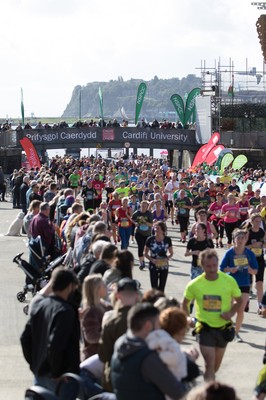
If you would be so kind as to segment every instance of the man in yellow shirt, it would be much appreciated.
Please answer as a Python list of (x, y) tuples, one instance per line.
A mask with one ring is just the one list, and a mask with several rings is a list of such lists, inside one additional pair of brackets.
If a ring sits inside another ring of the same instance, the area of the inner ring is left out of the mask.
[(204, 270), (203, 274), (193, 280), (186, 286), (182, 303), (182, 307), (187, 314), (189, 313), (189, 305), (191, 301), (195, 300), (196, 312), (196, 327), (194, 332), (199, 336), (200, 351), (205, 361), (205, 369), (204, 378), (206, 381), (215, 380), (215, 374), (218, 370), (221, 364), (226, 348), (228, 342), (233, 340), (234, 336), (234, 331), (231, 320), (234, 315), (241, 305), (241, 292), (234, 278), (218, 270), (218, 256), (215, 250), (208, 249), (200, 253), (200, 264)]
[(228, 170), (225, 169), (224, 172), (223, 176), (221, 176), (220, 181), (221, 183), (230, 185), (232, 177), (231, 179), (231, 176), (229, 176)]
[(120, 180), (119, 187), (114, 190), (118, 193), (119, 197), (120, 200), (125, 197), (128, 197), (131, 193), (131, 188), (127, 186), (125, 186), (125, 181)]

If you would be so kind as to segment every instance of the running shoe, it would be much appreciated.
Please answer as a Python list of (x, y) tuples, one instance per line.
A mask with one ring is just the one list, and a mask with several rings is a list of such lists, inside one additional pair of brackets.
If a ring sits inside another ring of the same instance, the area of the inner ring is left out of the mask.
[(140, 263), (139, 268), (140, 270), (144, 270), (145, 268), (145, 262), (144, 261)]
[(243, 339), (238, 335), (240, 334), (235, 334), (235, 338), (234, 341), (238, 343), (242, 343), (243, 341)]

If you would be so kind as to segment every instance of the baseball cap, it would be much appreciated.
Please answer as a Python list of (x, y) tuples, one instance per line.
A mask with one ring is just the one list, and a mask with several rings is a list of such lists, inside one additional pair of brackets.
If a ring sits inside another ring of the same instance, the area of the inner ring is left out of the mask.
[(136, 280), (135, 280), (128, 278), (124, 278), (119, 281), (118, 280), (117, 286), (117, 290), (118, 292), (125, 291), (132, 291), (137, 292), (138, 290), (138, 286)]

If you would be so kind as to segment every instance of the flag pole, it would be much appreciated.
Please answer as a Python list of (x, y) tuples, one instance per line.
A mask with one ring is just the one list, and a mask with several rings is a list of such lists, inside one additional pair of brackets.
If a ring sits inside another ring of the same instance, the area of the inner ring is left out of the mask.
[(24, 107), (23, 94), (23, 90), (21, 87), (21, 112), (22, 122), (22, 126), (25, 126), (24, 115)]
[(81, 122), (81, 87), (80, 85), (79, 96), (79, 119)]

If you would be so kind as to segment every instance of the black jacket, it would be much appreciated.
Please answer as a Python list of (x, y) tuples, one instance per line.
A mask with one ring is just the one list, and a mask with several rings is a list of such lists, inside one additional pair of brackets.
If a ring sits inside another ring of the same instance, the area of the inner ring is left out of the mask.
[(51, 375), (52, 378), (57, 378), (66, 372), (79, 373), (80, 353), (79, 347), (80, 329), (78, 313), (71, 304), (57, 296), (49, 296), (47, 297), (42, 297), (32, 305), (31, 314), (20, 339), (24, 356), (32, 371), (36, 376)]
[(23, 182), (20, 187), (20, 202), (22, 205), (27, 203), (26, 196), (26, 194), (29, 188), (29, 185), (25, 182)]
[(149, 349), (145, 341), (140, 338), (134, 336), (129, 332), (122, 336), (116, 341), (115, 348), (111, 363), (111, 376), (113, 388), (118, 400), (163, 400), (166, 394), (175, 400), (181, 399), (184, 395), (186, 390), (184, 385), (176, 379), (163, 363), (156, 352)]

